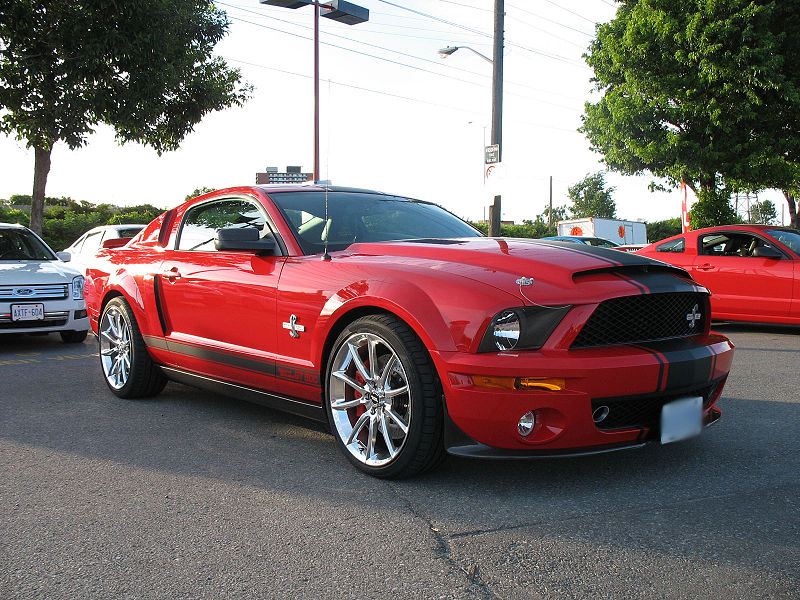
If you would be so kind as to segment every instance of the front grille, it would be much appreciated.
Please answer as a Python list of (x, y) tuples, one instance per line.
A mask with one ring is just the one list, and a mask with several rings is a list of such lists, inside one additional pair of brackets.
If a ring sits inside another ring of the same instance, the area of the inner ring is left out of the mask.
[(68, 319), (69, 311), (58, 311), (54, 312), (45, 312), (44, 319), (40, 320), (11, 321), (11, 314), (0, 314), (0, 329), (8, 330), (9, 329), (36, 328), (45, 327), (62, 326), (66, 324)]
[(6, 285), (0, 286), (0, 300), (7, 301), (25, 301), (35, 299), (63, 299), (67, 298), (68, 292), (68, 285), (64, 284), (52, 284), (48, 285), (16, 285), (12, 286)]
[(597, 307), (573, 343), (571, 348), (581, 348), (601, 346), (640, 343), (694, 336), (704, 331), (707, 315), (705, 294), (696, 292), (670, 292), (621, 297), (607, 300)]
[(592, 414), (603, 406), (608, 408), (607, 416), (600, 423), (596, 423), (597, 428), (604, 431), (618, 429), (641, 428), (658, 428), (660, 424), (661, 409), (665, 404), (680, 398), (695, 396), (702, 396), (704, 408), (706, 408), (719, 382), (714, 383), (692, 391), (677, 394), (614, 398), (592, 399)]

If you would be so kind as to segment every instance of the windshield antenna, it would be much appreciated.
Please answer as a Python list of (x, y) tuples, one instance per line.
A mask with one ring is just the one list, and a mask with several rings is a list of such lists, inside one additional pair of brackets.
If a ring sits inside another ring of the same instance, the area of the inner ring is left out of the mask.
[[(325, 228), (326, 234), (325, 238), (324, 251), (322, 258), (323, 261), (330, 261), (331, 257), (328, 252), (328, 242), (330, 230), (330, 226), (328, 222), (329, 213), (328, 208), (328, 197), (329, 181), (325, 181), (324, 185), (325, 187)], [(330, 130), (330, 119), (328, 122), (328, 133), (326, 157), (326, 176), (329, 177), (330, 137), (331, 139)], [(328, 95), (330, 98), (330, 79), (328, 79)]]

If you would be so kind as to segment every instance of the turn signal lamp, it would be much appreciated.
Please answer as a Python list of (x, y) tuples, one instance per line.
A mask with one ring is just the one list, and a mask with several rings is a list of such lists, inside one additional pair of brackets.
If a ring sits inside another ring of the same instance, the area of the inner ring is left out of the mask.
[(565, 380), (561, 378), (529, 377), (520, 378), (508, 377), (478, 376), (473, 374), (472, 378), (474, 386), (489, 388), (515, 390), (539, 390), (560, 391), (565, 389)]

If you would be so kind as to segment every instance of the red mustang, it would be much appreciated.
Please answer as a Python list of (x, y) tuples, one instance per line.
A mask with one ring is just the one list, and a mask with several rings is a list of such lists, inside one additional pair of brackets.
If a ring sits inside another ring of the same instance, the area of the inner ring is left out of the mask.
[(712, 291), (711, 308), (713, 318), (723, 320), (780, 323), (800, 325), (800, 231), (791, 228), (762, 225), (731, 225), (696, 230), (659, 241), (640, 250), (639, 254), (685, 268), (700, 283)]
[(635, 255), (567, 243), (514, 239), (489, 239), (435, 204), (359, 189), (307, 186), (236, 187), (195, 198), (158, 217), (125, 247), (102, 250), (95, 268), (89, 270), (85, 294), (92, 327), (99, 337), (101, 367), (111, 391), (124, 398), (156, 395), (169, 379), (243, 398), (328, 422), (343, 453), (361, 470), (380, 477), (408, 476), (436, 466), (446, 453), (479, 457), (530, 457), (599, 452), (690, 437), (721, 416), (715, 406), (732, 363), (733, 346), (725, 337), (709, 332), (709, 294), (682, 270)]

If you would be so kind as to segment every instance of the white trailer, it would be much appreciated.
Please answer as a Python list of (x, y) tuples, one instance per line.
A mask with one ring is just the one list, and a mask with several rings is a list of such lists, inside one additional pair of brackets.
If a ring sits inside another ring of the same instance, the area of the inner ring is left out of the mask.
[(641, 222), (602, 218), (587, 217), (558, 221), (558, 236), (574, 236), (597, 237), (606, 239), (621, 245), (642, 244), (647, 244), (646, 224)]

